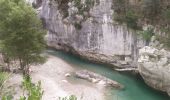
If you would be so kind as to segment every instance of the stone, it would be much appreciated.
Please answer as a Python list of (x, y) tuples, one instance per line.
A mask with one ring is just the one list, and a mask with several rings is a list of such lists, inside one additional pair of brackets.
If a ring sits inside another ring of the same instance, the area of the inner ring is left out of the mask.
[(132, 62), (133, 61), (131, 57), (125, 57), (125, 61), (128, 62)]
[(156, 40), (156, 36), (152, 36), (151, 38), (151, 42), (154, 42)]
[(75, 16), (78, 21), (82, 21), (83, 20), (83, 16), (81, 15), (77, 15), (79, 14), (75, 15)]
[(107, 85), (105, 86), (109, 86), (120, 89), (124, 88), (125, 87), (121, 84), (113, 80), (107, 78), (96, 73), (90, 71), (84, 70), (79, 71), (75, 72), (75, 76), (78, 78), (84, 79), (89, 81), (93, 83)]
[(106, 82), (102, 80), (101, 80), (96, 84), (102, 85), (106, 85)]
[(62, 82), (67, 83), (69, 82), (66, 80), (62, 80)]
[(160, 44), (159, 49), (162, 49), (164, 46), (164, 44)]
[(66, 77), (70, 77), (72, 75), (70, 73), (66, 73), (65, 76)]

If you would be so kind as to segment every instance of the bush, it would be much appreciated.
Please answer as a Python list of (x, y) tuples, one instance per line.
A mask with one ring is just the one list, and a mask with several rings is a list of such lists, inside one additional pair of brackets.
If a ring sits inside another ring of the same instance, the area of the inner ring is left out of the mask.
[(9, 78), (9, 74), (5, 72), (0, 72), (0, 86), (1, 88), (0, 89), (2, 89), (6, 80)]
[(27, 98), (24, 96), (20, 97), (20, 100), (41, 100), (43, 95), (43, 92), (41, 88), (41, 84), (40, 80), (37, 84), (33, 84), (31, 81), (31, 78), (29, 76), (25, 76), (23, 79), (23, 80), (22, 84), (24, 89), (28, 92), (28, 97)]
[[(9, 73), (4, 72), (0, 72), (0, 95), (2, 96), (2, 100), (12, 100), (12, 96), (13, 97), (8, 90), (5, 89), (8, 87), (5, 87), (5, 83), (6, 81), (9, 77), (10, 76)], [(4, 96), (4, 94), (5, 94), (5, 95)]]
[(59, 96), (59, 100), (77, 100), (77, 97), (74, 95), (70, 95), (72, 96), (62, 98), (60, 97)]
[(149, 42), (151, 38), (154, 34), (152, 27), (151, 29), (148, 29), (141, 32), (139, 33), (142, 35), (143, 39), (144, 39), (148, 42)]
[(136, 12), (134, 12), (130, 10), (126, 13), (125, 20), (127, 24), (127, 28), (128, 27), (132, 29), (138, 30), (139, 28), (137, 23), (138, 19), (138, 16), (134, 13)]

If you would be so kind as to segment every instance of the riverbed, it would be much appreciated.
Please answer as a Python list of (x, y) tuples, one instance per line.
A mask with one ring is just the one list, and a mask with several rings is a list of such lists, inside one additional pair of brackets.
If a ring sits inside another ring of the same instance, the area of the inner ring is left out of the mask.
[[(113, 80), (115, 80), (124, 85), (125, 87), (126, 88), (122, 90), (118, 90), (113, 88), (106, 89), (108, 90), (105, 94), (106, 100), (170, 100), (170, 97), (165, 93), (160, 92), (153, 89), (146, 85), (142, 79), (139, 75), (133, 75), (129, 73), (122, 73), (115, 71), (110, 67), (109, 67), (106, 65), (95, 64), (81, 59), (71, 54), (66, 53), (59, 51), (51, 50), (47, 50), (48, 54), (58, 57), (62, 59), (72, 66), (73, 66), (75, 70), (80, 70), (84, 69), (92, 71), (104, 76)], [(85, 81), (71, 77), (70, 78), (66, 78), (73, 84), (77, 84), (77, 85), (81, 84)]]

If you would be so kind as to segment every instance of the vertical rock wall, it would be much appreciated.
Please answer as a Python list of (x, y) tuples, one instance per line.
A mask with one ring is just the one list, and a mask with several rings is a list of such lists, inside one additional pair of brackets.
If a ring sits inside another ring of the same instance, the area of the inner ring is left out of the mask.
[[(114, 65), (119, 66), (117, 67), (131, 66), (135, 67), (136, 65), (137, 58), (138, 52), (138, 48), (142, 47), (145, 43), (140, 39), (138, 38), (136, 33), (134, 31), (127, 29), (126, 25), (121, 25), (116, 22), (113, 21), (113, 18), (114, 12), (111, 8), (112, 4), (112, 0), (99, 0), (100, 4), (95, 3), (94, 7), (90, 8), (90, 12), (89, 10), (90, 16), (86, 20), (81, 23), (82, 27), (81, 29), (77, 29), (71, 22), (73, 20), (71, 16), (66, 17), (68, 18), (63, 18), (58, 8), (58, 3), (54, 0), (43, 0), (42, 5), (41, 13), (40, 14), (42, 19), (45, 24), (44, 24), (48, 31), (47, 37), (48, 45), (56, 48), (57, 49), (65, 48), (70, 49), (70, 48), (82, 56), (84, 56), (87, 58), (91, 58), (96, 61), (98, 60), (102, 62), (112, 63)], [(70, 14), (73, 8), (68, 8)], [(104, 57), (104, 59), (101, 58)], [(98, 59), (95, 58), (97, 57)]]

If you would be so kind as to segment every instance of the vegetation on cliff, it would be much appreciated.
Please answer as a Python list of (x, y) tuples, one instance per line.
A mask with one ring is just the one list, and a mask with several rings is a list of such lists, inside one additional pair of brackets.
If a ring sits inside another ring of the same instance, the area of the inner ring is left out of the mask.
[[(113, 0), (113, 5), (112, 7), (115, 13), (114, 16), (114, 20), (115, 20), (121, 23), (126, 23), (128, 27), (134, 30), (141, 31), (145, 31), (141, 33), (146, 33), (146, 31), (146, 30), (143, 30), (143, 26), (147, 25), (151, 25), (155, 27), (157, 29), (162, 30), (160, 31), (167, 33), (164, 35), (160, 35), (156, 37), (161, 38), (160, 40), (166, 44), (167, 44), (167, 41), (169, 45), (168, 39), (169, 40), (170, 38), (170, 25), (169, 27), (170, 21), (170, 2), (167, 0), (161, 1), (163, 0), (138, 0), (134, 1), (126, 0)], [(147, 29), (147, 34), (141, 34), (145, 36), (142, 36), (147, 40), (149, 39), (150, 35), (153, 35), (151, 31)], [(146, 36), (147, 35), (149, 36)]]
[[(83, 21), (86, 21), (88, 17), (89, 18), (90, 17), (90, 13), (89, 13), (91, 8), (92, 8), (96, 5), (94, 4), (98, 4), (101, 2), (98, 0), (83, 0), (85, 1), (81, 0), (54, 0), (56, 3), (61, 15), (62, 15), (63, 19), (68, 18), (66, 17), (70, 17), (72, 19), (72, 24), (74, 25), (76, 29), (80, 30), (82, 27), (81, 25)], [(72, 8), (72, 10), (75, 10), (72, 12), (76, 12), (69, 15), (69, 9)], [(53, 1), (53, 0), (49, 0), (51, 1), (50, 2), (49, 4), (52, 5)], [(75, 20), (77, 21), (73, 21), (73, 20), (77, 19), (77, 17), (79, 21)]]

